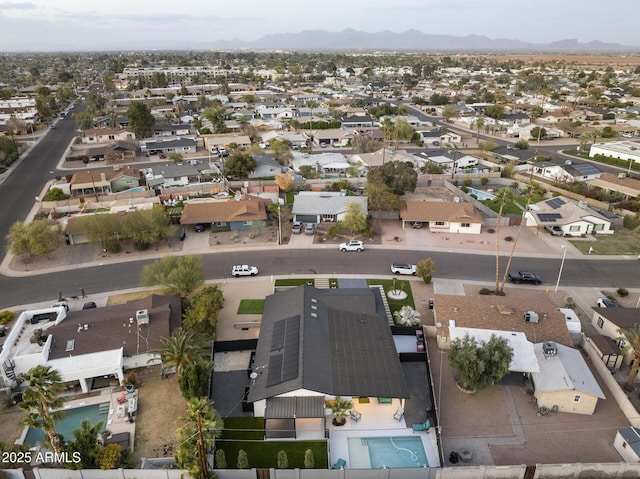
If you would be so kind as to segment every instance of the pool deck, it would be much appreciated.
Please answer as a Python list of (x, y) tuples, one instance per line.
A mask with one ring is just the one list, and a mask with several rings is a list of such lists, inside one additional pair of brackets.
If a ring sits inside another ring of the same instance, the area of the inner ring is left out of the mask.
[[(129, 433), (130, 443), (130, 449), (134, 451), (135, 426), (135, 422), (132, 423), (127, 420), (127, 416), (122, 417), (118, 417), (118, 406), (120, 406), (117, 400), (120, 398), (123, 392), (122, 390), (114, 391), (110, 388), (104, 390), (97, 394), (79, 399), (75, 399), (67, 401), (64, 406), (65, 410), (72, 409), (97, 404), (106, 403), (110, 404), (107, 421), (105, 425), (106, 429), (112, 434)], [(29, 427), (25, 427), (20, 438), (16, 443), (23, 444)], [(126, 400), (133, 397), (137, 398), (135, 403), (139, 403), (138, 398), (138, 390), (130, 394), (125, 394)]]

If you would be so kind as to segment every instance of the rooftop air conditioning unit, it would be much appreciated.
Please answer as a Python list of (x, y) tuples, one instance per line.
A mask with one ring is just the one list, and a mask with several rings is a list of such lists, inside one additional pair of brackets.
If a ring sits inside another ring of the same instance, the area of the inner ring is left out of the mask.
[(149, 323), (149, 314), (147, 309), (143, 309), (145, 310), (137, 310), (136, 313), (136, 320), (138, 325), (147, 324)]
[(554, 342), (550, 341), (547, 341), (542, 344), (543, 354), (547, 357), (552, 357), (557, 356), (557, 346)]
[(532, 311), (528, 311), (524, 313), (524, 320), (527, 322), (534, 323), (538, 323), (539, 319), (539, 315), (536, 312)]

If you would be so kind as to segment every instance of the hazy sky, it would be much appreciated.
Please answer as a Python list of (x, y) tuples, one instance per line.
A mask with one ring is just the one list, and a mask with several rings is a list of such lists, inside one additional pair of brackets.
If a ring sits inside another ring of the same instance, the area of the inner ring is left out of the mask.
[(339, 31), (348, 28), (368, 32), (387, 30), (398, 32), (414, 29), (425, 33), (463, 36), (473, 34), (541, 43), (571, 38), (586, 42), (594, 40), (640, 46), (640, 34), (633, 24), (640, 16), (640, 0), (616, 0), (605, 2), (590, 0), (305, 0), (126, 0), (46, 0), (0, 1), (0, 51), (41, 50), (95, 50), (155, 48), (170, 48), (173, 42), (191, 41), (196, 49), (198, 44), (226, 39), (255, 40), (266, 34), (296, 32), (313, 29)]

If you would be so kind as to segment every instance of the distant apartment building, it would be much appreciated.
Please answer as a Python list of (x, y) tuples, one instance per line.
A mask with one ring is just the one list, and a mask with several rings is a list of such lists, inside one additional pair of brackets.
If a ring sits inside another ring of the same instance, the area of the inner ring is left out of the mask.
[(33, 123), (37, 116), (37, 111), (35, 99), (26, 97), (18, 97), (6, 100), (0, 100), (0, 125), (6, 125), (9, 120), (13, 117), (19, 120), (25, 121), (27, 123)]
[(202, 80), (212, 80), (217, 77), (225, 77), (229, 74), (240, 72), (236, 69), (232, 68), (222, 68), (218, 66), (174, 66), (172, 67), (129, 67), (125, 69), (120, 77), (129, 81), (141, 79), (150, 80), (154, 74), (164, 74), (169, 85), (189, 85), (195, 83), (202, 82)]

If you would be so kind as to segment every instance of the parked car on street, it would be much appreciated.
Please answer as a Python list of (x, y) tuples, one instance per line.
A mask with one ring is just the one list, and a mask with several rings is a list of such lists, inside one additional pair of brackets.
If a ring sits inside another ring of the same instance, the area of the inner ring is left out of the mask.
[(292, 233), (295, 234), (300, 234), (302, 231), (302, 222), (298, 221), (297, 221), (293, 223), (292, 229)]
[(601, 297), (597, 299), (596, 303), (598, 307), (607, 308), (616, 308), (621, 306), (617, 303), (617, 302), (606, 297)]
[(244, 265), (235, 265), (232, 269), (232, 276), (236, 277), (241, 276), (254, 276), (258, 274), (258, 268), (254, 266)]
[(517, 273), (509, 273), (508, 277), (510, 281), (516, 284), (525, 283), (531, 283), (537, 285), (541, 284), (542, 281), (540, 277), (534, 273), (527, 271), (521, 271)]
[(315, 233), (315, 224), (311, 223), (307, 223), (305, 226), (305, 230), (304, 231), (305, 235), (314, 235)]
[(97, 307), (95, 302), (91, 301), (90, 302), (86, 302), (84, 303), (82, 308), (83, 310), (96, 308)]
[(394, 262), (391, 266), (391, 270), (393, 274), (414, 275), (416, 274), (416, 265), (408, 263), (400, 262)]
[(364, 250), (364, 245), (363, 241), (357, 240), (352, 240), (347, 242), (339, 244), (339, 250), (343, 252), (348, 251), (355, 251), (360, 252)]

